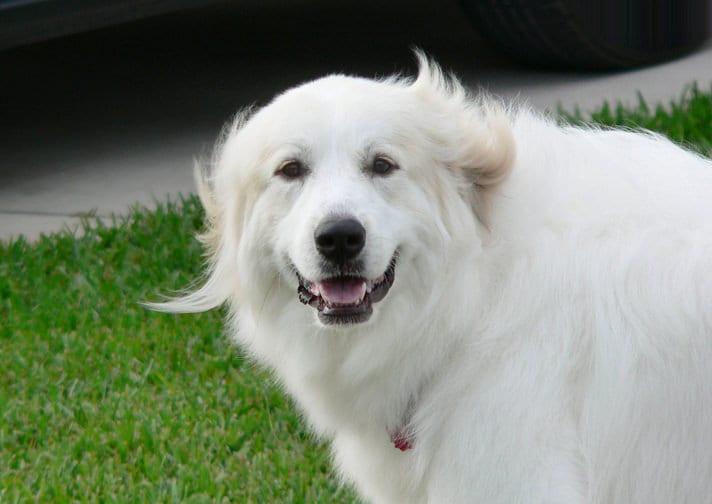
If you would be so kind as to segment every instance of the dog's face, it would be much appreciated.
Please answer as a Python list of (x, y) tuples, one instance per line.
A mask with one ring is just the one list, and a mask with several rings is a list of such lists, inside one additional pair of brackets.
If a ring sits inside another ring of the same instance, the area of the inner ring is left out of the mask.
[(385, 305), (399, 269), (420, 245), (437, 241), (439, 234), (435, 207), (428, 212), (432, 199), (422, 188), (418, 171), (424, 168), (413, 152), (427, 141), (408, 119), (416, 115), (415, 104), (399, 96), (398, 90), (371, 81), (332, 77), (293, 91), (279, 98), (257, 120), (279, 125), (269, 138), (277, 145), (264, 168), (265, 183), (259, 206), (265, 210), (262, 216), (269, 231), (266, 236), (254, 236), (247, 239), (268, 241), (275, 269), (291, 289), (294, 279), (298, 284), (293, 291), (294, 296), (311, 308), (322, 325), (344, 325), (361, 323), (370, 319), (378, 304)]
[[(416, 239), (417, 222), (406, 198), (397, 198), (398, 188), (406, 188), (403, 151), (381, 111), (370, 114), (365, 110), (363, 93), (356, 93), (357, 99), (346, 96), (330, 98), (345, 105), (341, 110), (350, 120), (333, 111), (335, 105), (317, 94), (307, 93), (307, 97), (289, 96), (285, 100), (307, 102), (309, 111), (289, 125), (298, 140), (288, 140), (284, 143), (292, 147), (279, 159), (274, 171), (271, 198), (287, 203), (278, 219), (273, 238), (276, 264), (288, 275), (292, 270), (299, 283), (298, 290), (300, 300), (315, 310), (322, 324), (347, 324), (363, 322), (371, 317), (374, 304), (384, 299), (394, 282), (398, 251), (401, 246)], [(308, 138), (298, 134), (303, 131), (312, 131), (314, 136)], [(370, 120), (374, 126), (366, 129)]]
[(268, 306), (271, 311), (297, 310), (310, 315), (319, 325), (342, 329), (377, 319), (379, 312), (390, 308), (392, 298), (400, 297), (402, 302), (391, 309), (415, 308), (438, 288), (438, 274), (459, 243), (468, 241), (476, 247), (477, 206), (488, 186), (503, 176), (511, 159), (509, 140), (496, 125), (496, 111), (487, 111), (470, 102), (457, 83), (449, 83), (423, 60), (419, 78), (413, 82), (398, 80), (378, 81), (340, 76), (327, 77), (290, 90), (248, 118), (242, 116), (227, 133), (217, 155), (214, 175), (202, 192), (211, 226), (206, 239), (211, 248), (213, 271), (198, 304), (220, 302), (228, 298), (242, 306), (251, 304), (254, 314)]

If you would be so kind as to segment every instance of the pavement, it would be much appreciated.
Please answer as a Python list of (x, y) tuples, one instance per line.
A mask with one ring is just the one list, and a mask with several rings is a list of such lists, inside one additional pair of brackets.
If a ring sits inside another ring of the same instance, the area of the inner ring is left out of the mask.
[(522, 66), (493, 51), (469, 25), (456, 0), (437, 2), (356, 0), (340, 2), (294, 0), (286, 6), (279, 2), (235, 2), (171, 14), (0, 52), (0, 241), (23, 234), (29, 239), (67, 227), (76, 228), (83, 216), (122, 214), (133, 204), (151, 205), (160, 200), (193, 191), (192, 159), (208, 153), (221, 126), (240, 108), (252, 103), (263, 104), (278, 91), (309, 79), (335, 72), (372, 76), (415, 71), (410, 47), (419, 46), (461, 77), (468, 86), (483, 88), (503, 97), (523, 99), (539, 109), (578, 108), (591, 111), (606, 101), (636, 104), (639, 91), (649, 103), (667, 102), (680, 96), (685, 86), (695, 81), (708, 89), (712, 80), (712, 41), (683, 58), (655, 66), (616, 73), (563, 73), (540, 71)]

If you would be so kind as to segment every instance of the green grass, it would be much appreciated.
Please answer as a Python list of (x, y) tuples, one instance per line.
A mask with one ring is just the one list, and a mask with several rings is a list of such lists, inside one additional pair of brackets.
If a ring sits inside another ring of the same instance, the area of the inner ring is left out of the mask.
[(564, 120), (576, 123), (588, 121), (607, 126), (621, 126), (633, 128), (643, 128), (662, 133), (673, 140), (708, 156), (712, 154), (712, 86), (706, 90), (700, 90), (697, 85), (690, 85), (682, 92), (679, 99), (669, 104), (652, 107), (647, 103), (642, 95), (638, 95), (638, 103), (636, 107), (629, 108), (619, 104), (613, 106), (607, 103), (584, 120), (583, 114), (577, 109), (572, 114), (562, 110), (558, 111)]
[[(294, 409), (265, 372), (256, 369), (228, 344), (221, 330), (221, 313), (174, 316), (145, 311), (136, 302), (185, 286), (199, 275), (202, 253), (192, 234), (200, 229), (203, 216), (195, 197), (158, 206), (156, 210), (137, 209), (109, 226), (90, 222), (80, 237), (67, 232), (46, 236), (33, 244), (22, 240), (0, 244), (0, 502), (354, 502), (353, 492), (338, 487), (330, 469), (326, 447), (313, 441)], [(670, 107), (651, 109), (642, 101), (636, 109), (605, 106), (593, 119), (603, 124), (644, 125), (709, 154), (712, 143), (712, 93), (690, 88), (681, 100)], [(569, 120), (581, 120), (574, 113)]]
[(236, 352), (221, 334), (221, 313), (181, 316), (154, 313), (141, 308), (136, 302), (154, 297), (157, 291), (183, 287), (199, 274), (202, 251), (191, 235), (201, 226), (203, 214), (195, 197), (181, 203), (160, 205), (156, 211), (135, 210), (131, 216), (108, 227), (93, 225), (80, 238), (63, 232), (30, 244), (23, 240), (0, 244), (0, 502), (30, 501), (179, 502), (326, 502), (352, 499), (348, 491), (340, 490), (331, 476), (326, 449), (314, 443), (287, 399), (274, 385), (267, 374), (256, 369)]

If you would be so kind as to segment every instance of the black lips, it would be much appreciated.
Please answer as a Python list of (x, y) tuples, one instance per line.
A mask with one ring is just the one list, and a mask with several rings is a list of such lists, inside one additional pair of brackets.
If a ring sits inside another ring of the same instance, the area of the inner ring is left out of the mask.
[(395, 254), (380, 282), (372, 287), (371, 292), (366, 294), (361, 302), (356, 305), (340, 306), (330, 306), (321, 296), (313, 294), (310, 290), (311, 283), (297, 273), (299, 283), (298, 292), (299, 299), (303, 304), (311, 306), (317, 310), (319, 319), (324, 325), (349, 324), (355, 324), (367, 321), (373, 313), (372, 305), (384, 299), (393, 284), (395, 278), (396, 256)]

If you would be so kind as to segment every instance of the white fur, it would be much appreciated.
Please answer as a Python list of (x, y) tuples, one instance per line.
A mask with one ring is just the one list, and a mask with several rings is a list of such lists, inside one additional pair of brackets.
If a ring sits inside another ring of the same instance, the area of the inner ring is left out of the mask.
[[(318, 434), (332, 441), (336, 466), (372, 502), (443, 503), (686, 503), (712, 502), (712, 163), (655, 134), (559, 125), (522, 107), (506, 111), (492, 99), (470, 97), (454, 78), (448, 78), (421, 56), (419, 78), (378, 81), (334, 75), (291, 89), (254, 114), (242, 114), (222, 137), (211, 174), (199, 181), (208, 216), (207, 244), (210, 260), (207, 282), (197, 292), (156, 307), (173, 311), (201, 311), (228, 302), (234, 339), (256, 359), (273, 370)], [(365, 261), (369, 278), (382, 274), (396, 248), (400, 254), (393, 286), (367, 323), (345, 327), (320, 325), (313, 308), (298, 303), (294, 265), (307, 279), (321, 274), (312, 234), (322, 217), (346, 212), (359, 218), (367, 230)], [(374, 153), (388, 154), (401, 168), (385, 178), (365, 175), (362, 164)], [(312, 170), (303, 181), (287, 181), (273, 174), (282, 160), (299, 157)], [(411, 434), (414, 448), (403, 453), (394, 447), (387, 432), (404, 428)]]

